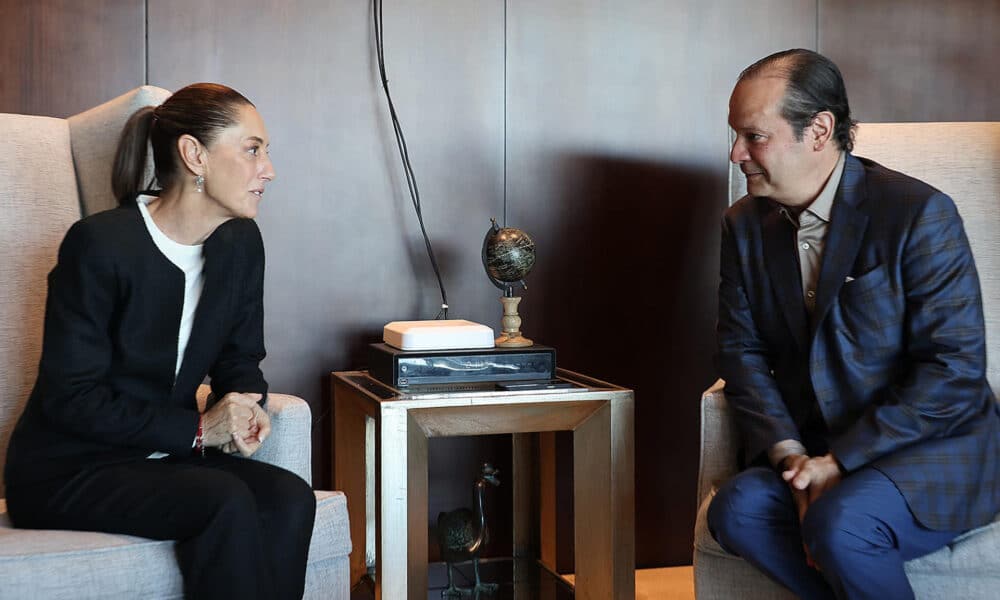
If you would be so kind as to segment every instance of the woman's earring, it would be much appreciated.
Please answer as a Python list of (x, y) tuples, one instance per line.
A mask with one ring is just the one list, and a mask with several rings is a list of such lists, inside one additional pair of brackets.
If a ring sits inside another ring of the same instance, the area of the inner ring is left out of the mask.
[(197, 175), (195, 179), (195, 191), (198, 193), (202, 193), (205, 179), (202, 175)]

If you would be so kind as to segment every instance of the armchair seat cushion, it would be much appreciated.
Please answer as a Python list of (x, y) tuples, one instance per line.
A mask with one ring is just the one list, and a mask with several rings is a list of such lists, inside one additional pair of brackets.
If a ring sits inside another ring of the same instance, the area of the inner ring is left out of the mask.
[[(173, 541), (157, 541), (133, 536), (81, 531), (12, 529), (4, 502), (0, 501), (0, 590), (0, 600), (14, 600), (17, 590), (31, 590), (34, 597), (49, 600), (115, 598), (183, 598), (182, 578), (176, 563)], [(348, 566), (347, 558), (351, 549), (346, 499), (342, 492), (316, 491), (317, 510), (308, 562), (307, 578), (327, 578), (331, 581), (307, 581), (307, 598), (310, 590), (321, 598), (323, 590), (335, 595), (334, 590), (345, 585)]]
[(1000, 578), (1000, 514), (993, 522), (965, 533), (938, 551), (910, 561), (905, 564), (905, 569), (911, 580), (914, 575), (945, 575), (953, 577), (989, 577)]

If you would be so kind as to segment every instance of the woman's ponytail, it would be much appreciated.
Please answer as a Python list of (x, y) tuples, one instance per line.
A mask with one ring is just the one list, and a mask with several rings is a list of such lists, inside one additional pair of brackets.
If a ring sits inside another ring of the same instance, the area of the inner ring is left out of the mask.
[(154, 107), (148, 106), (139, 109), (129, 118), (124, 127), (117, 146), (112, 169), (112, 190), (119, 204), (124, 204), (131, 195), (146, 189), (149, 182), (143, 181), (147, 159), (150, 130), (153, 125), (154, 115)]

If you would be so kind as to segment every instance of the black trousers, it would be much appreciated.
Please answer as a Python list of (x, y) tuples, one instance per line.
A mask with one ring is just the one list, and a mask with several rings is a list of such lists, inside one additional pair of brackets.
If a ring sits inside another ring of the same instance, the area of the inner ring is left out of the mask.
[(298, 476), (279, 467), (210, 450), (205, 458), (190, 456), (143, 460), (86, 470), (69, 480), (28, 487), (9, 485), (7, 491), (8, 510), (15, 526), (24, 528), (85, 530), (134, 535), (161, 540), (176, 539), (177, 560), (184, 579), (185, 596), (194, 599), (238, 598), (242, 600), (282, 598), (301, 598), (316, 506), (312, 488)]

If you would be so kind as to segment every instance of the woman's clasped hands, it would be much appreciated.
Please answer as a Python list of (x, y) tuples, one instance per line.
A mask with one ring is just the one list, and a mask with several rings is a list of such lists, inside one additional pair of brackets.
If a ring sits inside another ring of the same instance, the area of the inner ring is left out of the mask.
[(219, 447), (223, 452), (232, 454), (238, 452), (247, 458), (255, 453), (270, 433), (271, 428), (269, 415), (258, 404), (262, 397), (260, 393), (242, 393), (232, 392), (227, 394), (204, 413), (202, 422), (203, 442), (206, 447)]

